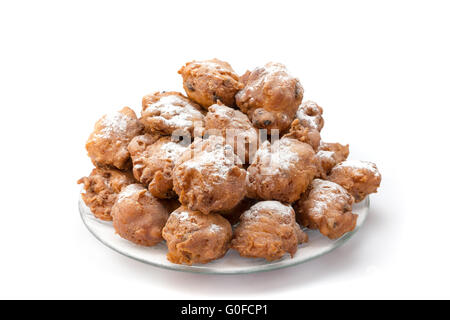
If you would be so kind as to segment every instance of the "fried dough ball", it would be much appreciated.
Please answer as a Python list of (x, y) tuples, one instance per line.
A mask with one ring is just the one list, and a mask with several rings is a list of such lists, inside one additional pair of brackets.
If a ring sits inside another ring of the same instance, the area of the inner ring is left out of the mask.
[(82, 198), (84, 202), (90, 209), (96, 218), (108, 221), (112, 220), (111, 214), (111, 210), (117, 198), (117, 196), (121, 191), (125, 187), (136, 182), (131, 172), (126, 172), (110, 168), (94, 168), (89, 176), (81, 178), (78, 182), (78, 184), (84, 184), (85, 193), (82, 193)]
[(217, 59), (212, 59), (203, 61), (194, 61), (187, 63), (177, 72), (182, 75), (184, 89), (188, 97), (202, 106), (206, 109), (213, 104), (220, 101), (229, 106), (235, 106), (235, 95), (243, 86), (239, 79), (239, 77), (228, 63)]
[(226, 139), (226, 142), (234, 147), (235, 154), (238, 155), (243, 163), (250, 163), (258, 147), (258, 140), (259, 142), (258, 131), (252, 125), (249, 119), (244, 113), (226, 106), (220, 103), (209, 106), (208, 112), (205, 118), (205, 130), (208, 135), (219, 135)]
[(315, 130), (320, 132), (324, 125), (324, 120), (322, 116), (324, 110), (316, 103), (312, 101), (307, 101), (302, 103), (298, 109), (297, 114), (296, 114), (301, 126)]
[(352, 207), (354, 200), (352, 196), (341, 186), (333, 182), (319, 179), (315, 179), (309, 187), (307, 192), (303, 194), (301, 200), (299, 200), (296, 206), (299, 221), (302, 225), (311, 229), (319, 229), (319, 232), (331, 239), (336, 239), (340, 237), (344, 234), (351, 231), (355, 228), (358, 216), (352, 213)]
[(255, 127), (269, 130), (277, 129), (282, 132), (288, 129), (295, 116), (297, 110), (303, 99), (303, 88), (299, 80), (289, 75), (287, 69), (283, 64), (270, 62), (263, 67), (259, 67), (252, 71), (248, 71), (240, 78), (245, 86), (236, 96), (236, 103), (243, 113), (247, 114)]
[(322, 142), (320, 145), (316, 154), (316, 158), (318, 159), (318, 170), (319, 168), (318, 177), (326, 179), (332, 168), (337, 164), (346, 160), (349, 154), (349, 145), (342, 145), (338, 143), (328, 143)]
[(225, 140), (219, 136), (210, 136), (207, 140), (196, 139), (187, 151), (185, 151), (176, 164), (173, 174), (174, 191), (178, 194), (180, 202), (191, 210), (198, 210), (205, 214), (220, 211), (229, 210), (235, 207), (245, 196), (245, 187), (246, 171), (242, 169), (242, 164), (238, 157), (234, 154), (233, 149), (230, 145), (225, 144)]
[(377, 188), (380, 186), (381, 180), (381, 176), (376, 165), (370, 162), (364, 161), (347, 160), (339, 164), (332, 169), (328, 177), (328, 180), (335, 182), (343, 187), (354, 197), (356, 202), (362, 201), (369, 194), (377, 192)]
[(295, 119), (292, 123), (289, 132), (283, 137), (296, 139), (300, 141), (308, 144), (316, 151), (318, 150), (321, 140), (320, 132), (318, 130), (309, 128), (310, 127), (305, 127), (301, 125), (299, 119)]
[(247, 170), (248, 174), (247, 181), (247, 196), (251, 198), (266, 200), (276, 200), (284, 202), (291, 203), (299, 199), (301, 195), (313, 179), (317, 171), (315, 153), (311, 146), (307, 144), (291, 138), (283, 138), (271, 144), (268, 141), (264, 142), (256, 154), (253, 162)]
[(119, 169), (125, 169), (129, 168), (131, 164), (130, 157), (127, 147), (132, 138), (140, 134), (143, 129), (137, 118), (135, 112), (131, 109), (126, 107), (119, 111), (103, 116), (95, 125), (94, 131), (91, 134), (86, 144), (88, 154), (95, 166), (114, 166)]
[(203, 120), (204, 116), (201, 107), (196, 104), (178, 92), (157, 92), (152, 94), (144, 96), (142, 102), (142, 113), (141, 122), (144, 126), (147, 132), (165, 135), (170, 135), (174, 134), (179, 135), (193, 135), (195, 126), (203, 126)]
[(224, 218), (218, 214), (213, 213), (206, 215), (198, 211), (190, 211), (186, 206), (182, 206), (171, 214), (163, 230), (163, 238), (167, 241), (168, 251), (167, 258), (171, 263), (192, 265), (199, 263), (204, 264), (220, 258), (224, 256), (228, 250), (232, 236), (232, 229), (230, 223)]
[(148, 246), (152, 246), (157, 244), (162, 241), (162, 230), (165, 225), (169, 215), (167, 209), (161, 201), (151, 195), (149, 191), (142, 185), (138, 184), (132, 184), (123, 189), (112, 209), (113, 225), (117, 233), (123, 238), (139, 245)]
[(231, 243), (232, 249), (237, 250), (241, 256), (255, 258), (264, 258), (269, 261), (277, 260), (283, 257), (287, 253), (293, 257), (296, 252), (299, 243), (303, 243), (308, 241), (308, 237), (300, 228), (295, 219), (295, 214), (293, 209), (290, 205), (286, 205), (276, 201), (263, 201), (255, 204), (241, 216), (239, 224), (235, 230), (233, 239)]
[(163, 199), (168, 198), (172, 198), (176, 195), (173, 189), (172, 174), (174, 167), (174, 163), (187, 148), (182, 142), (176, 142), (172, 141), (171, 137), (161, 137), (145, 134), (134, 138), (131, 142), (128, 147), (133, 163), (133, 173), (136, 179), (148, 187), (153, 196)]

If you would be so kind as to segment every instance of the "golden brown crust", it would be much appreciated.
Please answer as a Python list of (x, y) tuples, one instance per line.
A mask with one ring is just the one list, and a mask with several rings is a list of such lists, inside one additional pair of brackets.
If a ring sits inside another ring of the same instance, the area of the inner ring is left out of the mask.
[(162, 230), (169, 216), (167, 209), (161, 201), (151, 195), (149, 191), (142, 185), (138, 184), (132, 184), (123, 189), (112, 209), (113, 225), (116, 231), (121, 237), (139, 245), (148, 246), (152, 246), (157, 244), (162, 241)]
[(308, 238), (295, 221), (295, 215), (294, 211), (290, 205), (285, 205), (277, 201), (263, 201), (255, 204), (251, 208), (241, 215), (240, 222), (235, 230), (231, 246), (233, 249), (238, 251), (241, 256), (255, 258), (264, 258), (269, 261), (277, 260), (283, 257), (287, 253), (293, 257), (297, 250), (298, 244), (307, 242)]
[(349, 154), (349, 145), (342, 145), (338, 143), (328, 143), (322, 142), (320, 145), (316, 154), (316, 157), (318, 161), (318, 177), (323, 178), (321, 179), (326, 179), (332, 168), (336, 166), (337, 164), (346, 160)]
[(190, 211), (186, 206), (182, 206), (171, 214), (163, 230), (163, 237), (166, 241), (169, 250), (166, 258), (173, 263), (190, 265), (200, 263), (204, 264), (216, 259), (223, 257), (229, 249), (230, 242), (232, 235), (232, 229), (230, 223), (224, 218), (218, 214), (213, 214), (205, 215), (197, 211)]
[(247, 196), (251, 198), (267, 200), (276, 200), (284, 202), (291, 203), (298, 200), (309, 184), (313, 179), (317, 171), (315, 153), (311, 146), (294, 139), (284, 137), (271, 145), (268, 141), (264, 142), (256, 154), (253, 162), (247, 170), (248, 174), (247, 181)]
[(351, 161), (347, 160), (339, 164), (332, 169), (328, 178), (328, 180), (332, 181), (342, 186), (354, 197), (356, 202), (362, 201), (369, 194), (377, 192), (377, 188), (380, 186), (381, 180), (381, 176), (376, 165), (374, 163), (363, 161)]
[(283, 64), (270, 62), (265, 65), (243, 75), (241, 79), (245, 86), (236, 96), (236, 103), (243, 113), (247, 114), (255, 127), (269, 130), (276, 129), (282, 132), (288, 129), (295, 116), (297, 110), (303, 99), (303, 88), (299, 80), (291, 76)]
[(173, 174), (174, 189), (178, 195), (180, 202), (186, 206), (191, 210), (198, 210), (205, 214), (232, 209), (242, 200), (245, 195), (245, 185), (246, 171), (242, 169), (242, 165), (239, 159), (234, 153), (232, 147), (226, 144), (224, 139), (220, 136), (210, 136), (207, 140), (196, 139), (187, 151), (184, 152), (177, 162)]
[(133, 110), (127, 107), (117, 112), (105, 115), (95, 124), (94, 130), (91, 134), (86, 144), (86, 148), (91, 159), (95, 166), (114, 166), (119, 169), (125, 169), (129, 168), (131, 164), (130, 157), (127, 147), (132, 138), (142, 133), (143, 127), (139, 122)]
[(226, 139), (226, 142), (234, 147), (235, 154), (241, 159), (242, 163), (249, 163), (257, 149), (259, 140), (258, 131), (254, 128), (246, 115), (239, 111), (218, 103), (209, 107), (208, 112), (205, 118), (205, 133), (208, 135), (219, 135)]
[(296, 139), (300, 141), (308, 144), (316, 151), (318, 150), (321, 140), (320, 132), (318, 130), (309, 128), (310, 127), (305, 127), (301, 125), (299, 120), (295, 119), (292, 123), (289, 132), (283, 137)]
[(324, 120), (322, 116), (323, 114), (323, 109), (316, 103), (312, 101), (307, 101), (302, 103), (298, 109), (297, 113), (297, 117), (301, 126), (314, 130), (321, 131), (324, 125)]
[(219, 101), (228, 106), (235, 106), (235, 95), (243, 86), (239, 79), (239, 77), (228, 63), (217, 59), (212, 59), (203, 61), (194, 61), (187, 63), (177, 72), (183, 76), (183, 87), (188, 97), (202, 106), (206, 109), (210, 106)]
[(170, 137), (160, 137), (148, 134), (135, 137), (131, 142), (128, 147), (133, 163), (133, 172), (136, 179), (148, 187), (153, 196), (163, 199), (168, 198), (172, 198), (176, 196), (173, 190), (172, 174), (174, 167), (174, 162), (187, 148), (179, 142), (173, 142)]
[(307, 192), (303, 194), (301, 199), (297, 202), (295, 207), (297, 212), (297, 216), (299, 221), (302, 225), (311, 229), (319, 229), (320, 232), (331, 239), (336, 239), (340, 237), (344, 234), (351, 231), (355, 228), (358, 216), (352, 213), (352, 207), (354, 200), (352, 196), (343, 188), (337, 184), (330, 181), (315, 179), (311, 184)]
[(99, 219), (108, 221), (112, 220), (111, 214), (111, 210), (121, 190), (128, 185), (136, 182), (131, 172), (125, 172), (110, 168), (94, 168), (89, 176), (81, 178), (78, 182), (78, 184), (84, 184), (85, 193), (82, 193), (82, 198), (85, 203), (90, 209), (93, 214)]
[(192, 136), (194, 133), (194, 128), (203, 126), (204, 113), (201, 107), (178, 92), (157, 92), (143, 97), (142, 102), (142, 112), (140, 120), (148, 133), (167, 135), (175, 134), (181, 136), (188, 134)]

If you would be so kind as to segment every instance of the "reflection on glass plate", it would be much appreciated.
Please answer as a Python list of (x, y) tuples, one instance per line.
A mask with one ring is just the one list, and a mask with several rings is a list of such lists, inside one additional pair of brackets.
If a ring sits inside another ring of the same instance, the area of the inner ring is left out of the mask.
[(363, 201), (354, 206), (353, 212), (359, 215), (356, 228), (353, 232), (348, 233), (336, 240), (331, 240), (323, 236), (316, 230), (305, 230), (308, 234), (309, 238), (309, 242), (300, 246), (298, 251), (292, 259), (287, 255), (283, 259), (272, 262), (268, 262), (263, 259), (252, 259), (240, 257), (237, 252), (230, 250), (223, 258), (205, 265), (198, 265), (188, 266), (172, 264), (166, 258), (167, 249), (164, 242), (152, 247), (144, 247), (136, 245), (119, 237), (115, 232), (111, 222), (107, 222), (96, 219), (92, 214), (89, 209), (80, 198), (79, 203), (79, 209), (83, 222), (91, 233), (101, 242), (112, 249), (128, 257), (154, 266), (173, 270), (198, 273), (221, 274), (240, 274), (266, 271), (283, 268), (299, 264), (321, 256), (339, 247), (349, 239), (357, 232), (366, 219), (369, 209), (369, 199), (368, 197)]

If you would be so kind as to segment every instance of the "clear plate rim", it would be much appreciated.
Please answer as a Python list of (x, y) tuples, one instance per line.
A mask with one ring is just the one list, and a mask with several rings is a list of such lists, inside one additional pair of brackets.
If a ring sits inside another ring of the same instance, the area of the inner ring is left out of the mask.
[[(345, 234), (341, 237), (334, 241), (334, 245), (319, 254), (313, 256), (306, 259), (297, 261), (292, 259), (292, 261), (288, 260), (278, 260), (267, 264), (255, 266), (251, 266), (244, 270), (240, 269), (234, 271), (230, 270), (219, 271), (215, 268), (204, 265), (200, 266), (193, 265), (193, 266), (173, 264), (166, 265), (142, 259), (132, 255), (109, 244), (103, 240), (94, 232), (86, 221), (87, 215), (83, 213), (83, 207), (89, 209), (84, 203), (80, 195), (78, 205), (79, 213), (84, 225), (95, 238), (101, 243), (110, 249), (129, 258), (151, 266), (167, 270), (197, 274), (231, 275), (248, 274), (273, 271), (295, 266), (302, 264), (321, 257), (339, 248), (351, 238), (361, 228), (365, 221), (370, 210), (370, 199), (368, 195), (363, 201), (366, 202), (366, 211), (365, 218), (358, 224), (356, 226), (354, 230)], [(95, 221), (99, 223), (109, 223), (109, 222), (98, 220)], [(93, 219), (97, 219), (94, 217), (91, 213)]]

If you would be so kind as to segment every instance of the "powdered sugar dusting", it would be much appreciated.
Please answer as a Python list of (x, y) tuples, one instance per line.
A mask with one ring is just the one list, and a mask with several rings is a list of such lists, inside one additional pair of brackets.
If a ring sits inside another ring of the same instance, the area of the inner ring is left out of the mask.
[(273, 157), (272, 158), (277, 160), (281, 168), (285, 170), (289, 170), (289, 168), (296, 165), (300, 160), (298, 154), (295, 152), (293, 152), (288, 143), (285, 143), (286, 140), (280, 140), (279, 143), (272, 145), (272, 147), (275, 147), (275, 152)]
[(99, 133), (96, 134), (96, 137), (105, 138), (110, 138), (114, 134), (122, 135), (122, 134), (126, 133), (129, 121), (133, 120), (126, 115), (119, 112), (109, 114), (105, 115), (101, 120), (101, 124), (102, 128)]
[(171, 213), (177, 217), (179, 221), (184, 221), (188, 220), (189, 216), (189, 212), (187, 211), (173, 211), (175, 212)]
[(224, 146), (220, 144), (213, 148), (204, 150), (192, 159), (186, 161), (182, 164), (186, 169), (195, 170), (201, 172), (208, 169), (208, 174), (216, 176), (222, 179), (226, 179), (229, 173), (235, 166), (235, 159), (234, 154), (232, 148), (228, 145)]
[(331, 151), (321, 150), (317, 152), (316, 156), (319, 158), (335, 159), (334, 158), (334, 156), (335, 152)]
[(243, 217), (246, 219), (253, 219), (258, 217), (259, 212), (263, 210), (265, 211), (269, 211), (273, 214), (282, 215), (280, 216), (295, 218), (294, 212), (291, 206), (282, 204), (281, 202), (269, 200), (270, 201), (262, 201), (255, 204), (250, 209), (243, 213)]
[(315, 197), (313, 201), (313, 205), (311, 208), (312, 212), (319, 214), (323, 214), (328, 208), (328, 203), (335, 203), (339, 201), (344, 196), (348, 196), (348, 192), (341, 186), (333, 182), (326, 180), (319, 179), (315, 179), (311, 184), (311, 193), (314, 193)]
[(234, 116), (234, 109), (231, 108), (226, 106), (220, 105), (214, 105), (209, 108), (209, 112), (213, 114), (215, 114), (221, 117), (221, 118), (225, 118), (231, 121), (233, 120)]
[(329, 189), (329, 190), (334, 192), (335, 193), (347, 193), (347, 192), (343, 187), (338, 184), (331, 181), (319, 179), (314, 179), (312, 183), (311, 184), (312, 189)]
[(317, 121), (315, 116), (310, 116), (308, 115), (303, 112), (299, 111), (297, 114), (298, 119), (307, 123), (309, 128), (318, 130), (319, 128)]
[(216, 224), (212, 224), (209, 226), (209, 230), (213, 233), (216, 233), (221, 232), (222, 229), (223, 228)]
[(261, 69), (264, 70), (259, 77), (254, 81), (248, 83), (244, 90), (250, 94), (255, 91), (266, 83), (270, 81), (271, 78), (276, 78), (281, 82), (288, 81), (295, 78), (290, 75), (284, 65), (277, 63), (267, 63), (265, 66), (257, 68), (253, 72), (257, 71)]
[(122, 190), (119, 195), (117, 201), (120, 202), (127, 198), (131, 197), (132, 196), (136, 193), (141, 192), (146, 189), (144, 187), (138, 184), (131, 184)]
[(312, 213), (318, 214), (322, 215), (326, 210), (328, 207), (327, 203), (323, 201), (317, 200), (313, 200), (313, 204), (310, 209)]
[(367, 161), (353, 160), (347, 160), (337, 165), (335, 168), (344, 167), (349, 167), (357, 169), (363, 169), (367, 170), (371, 172), (376, 176), (379, 176), (380, 174), (375, 164)]
[(195, 61), (190, 63), (193, 65), (193, 68), (203, 68), (202, 70), (205, 74), (206, 75), (214, 77), (216, 75), (210, 72), (209, 71), (209, 70), (213, 71), (217, 71), (220, 73), (226, 73), (230, 71), (226, 69), (221, 65), (213, 60), (206, 60), (204, 61)]
[(313, 102), (311, 101), (307, 101), (301, 105), (297, 112), (297, 117), (303, 125), (305, 125), (311, 129), (314, 129), (320, 131), (321, 115), (308, 115), (307, 112), (308, 109), (314, 109), (314, 110), (318, 109), (317, 105)]
[(211, 60), (204, 60), (206, 61), (194, 62), (194, 63), (199, 65), (200, 66), (204, 66), (213, 69), (219, 69), (223, 67), (219, 64)]
[(282, 171), (283, 172), (291, 170), (300, 160), (299, 155), (291, 150), (288, 140), (282, 139), (275, 142), (271, 146), (268, 141), (264, 142), (260, 149), (257, 150), (256, 157), (262, 162), (269, 166), (271, 170), (277, 170), (278, 172)]
[(181, 127), (191, 127), (197, 119), (201, 119), (203, 117), (202, 113), (193, 106), (188, 102), (176, 95), (172, 95), (168, 96), (165, 96), (155, 103), (148, 105), (144, 112), (144, 113), (148, 113), (153, 117), (157, 118), (165, 122), (168, 126)]
[(172, 160), (174, 160), (181, 156), (181, 154), (188, 148), (178, 143), (170, 141), (170, 142), (163, 144), (160, 149), (164, 154), (164, 158)]

